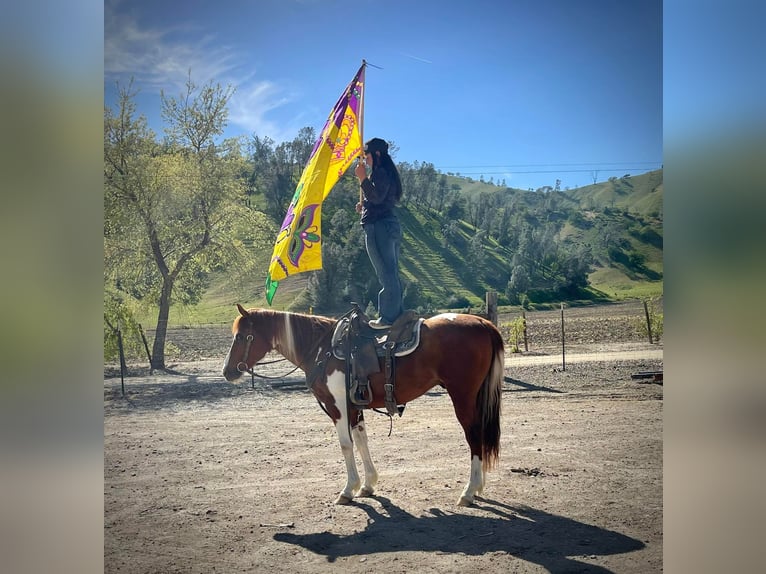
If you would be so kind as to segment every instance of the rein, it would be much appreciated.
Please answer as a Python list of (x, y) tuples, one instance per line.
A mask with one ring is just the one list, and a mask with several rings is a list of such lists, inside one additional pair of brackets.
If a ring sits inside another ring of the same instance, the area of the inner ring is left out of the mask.
[[(236, 367), (239, 372), (243, 373), (247, 373), (251, 375), (251, 388), (255, 389), (255, 377), (267, 380), (280, 380), (285, 378), (299, 369), (296, 365), (293, 369), (282, 375), (273, 377), (257, 374), (254, 367), (288, 361), (286, 358), (272, 360), (255, 363), (250, 369), (245, 361), (249, 355), (250, 347), (254, 339), (253, 334), (248, 334), (245, 338), (245, 347), (243, 355), (244, 360), (237, 363)], [(326, 361), (333, 355), (329, 348), (322, 354), (322, 344), (328, 337), (332, 337), (334, 329), (329, 331), (327, 335), (323, 336), (314, 346), (316, 350), (313, 369), (307, 375), (306, 381), (308, 389), (311, 389), (313, 382), (322, 371), (326, 365)], [(373, 408), (372, 411), (388, 416), (390, 425), (388, 437), (391, 437), (393, 416), (389, 413)], [(329, 416), (331, 416), (322, 402), (317, 398), (317, 402), (322, 410)], [(344, 315), (341, 319), (350, 315), (354, 309)]]
[[(299, 369), (298, 365), (288, 372), (280, 376), (273, 377), (259, 374), (255, 372), (255, 366), (264, 365), (287, 361), (285, 358), (256, 363), (252, 368), (249, 369), (245, 361), (240, 361), (236, 367), (239, 372), (244, 373), (249, 373), (251, 376), (251, 388), (254, 389), (255, 377), (268, 380), (279, 380), (285, 378)], [(246, 338), (245, 350), (243, 356), (246, 360), (248, 356), (250, 347), (254, 338), (252, 334), (248, 334)]]
[(255, 366), (264, 365), (287, 361), (287, 359), (277, 359), (272, 361), (260, 362), (255, 364), (252, 369), (248, 368), (244, 370), (240, 370), (238, 365), (238, 370), (249, 373), (251, 376), (251, 388), (255, 389), (255, 379), (256, 377), (267, 380), (280, 380), (286, 378), (300, 368), (297, 366), (283, 375), (273, 377), (259, 374), (255, 372)]
[[(301, 368), (297, 365), (291, 370), (279, 376), (271, 376), (261, 375), (255, 372), (255, 367), (262, 365), (266, 365), (288, 361), (288, 359), (284, 358), (267, 361), (262, 361), (254, 364), (253, 368), (249, 368), (245, 361), (249, 354), (250, 347), (254, 338), (253, 334), (248, 334), (245, 339), (245, 347), (243, 355), (244, 360), (237, 363), (236, 367), (239, 372), (243, 373), (247, 373), (251, 375), (251, 388), (254, 389), (255, 377), (267, 380), (281, 380), (297, 371)], [(325, 354), (325, 358), (321, 361), (319, 360), (321, 344), (326, 337), (323, 337), (315, 346), (317, 350), (315, 361), (315, 367), (307, 379), (307, 383), (310, 389), (311, 383), (322, 366), (324, 366), (324, 362), (330, 355), (329, 351)], [(325, 411), (324, 406), (320, 404)]]

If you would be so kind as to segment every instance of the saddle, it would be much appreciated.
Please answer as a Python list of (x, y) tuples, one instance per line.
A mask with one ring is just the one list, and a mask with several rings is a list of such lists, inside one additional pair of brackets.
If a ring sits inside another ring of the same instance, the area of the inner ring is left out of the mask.
[(400, 417), (405, 407), (397, 405), (394, 391), (396, 358), (410, 354), (416, 349), (420, 341), (420, 328), (424, 320), (418, 317), (416, 312), (411, 310), (405, 311), (388, 329), (374, 329), (369, 326), (369, 319), (356, 304), (352, 302), (352, 309), (339, 320), (333, 332), (331, 347), (333, 355), (338, 359), (346, 361), (346, 384), (351, 403), (360, 407), (367, 407), (372, 401), (372, 394), (369, 382), (369, 375), (381, 372), (381, 361), (385, 377), (385, 404), (389, 415), (398, 414)]

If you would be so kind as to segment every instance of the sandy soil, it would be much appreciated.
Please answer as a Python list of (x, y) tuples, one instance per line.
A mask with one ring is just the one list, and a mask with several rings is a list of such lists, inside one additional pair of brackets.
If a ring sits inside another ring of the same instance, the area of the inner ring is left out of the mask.
[[(596, 342), (568, 355), (565, 371), (556, 353), (506, 356), (500, 465), (488, 475), (484, 497), (467, 509), (456, 504), (469, 473), (469, 451), (446, 393), (436, 389), (408, 405), (401, 419), (367, 413), (370, 448), (381, 478), (374, 495), (341, 507), (332, 503), (345, 483), (345, 469), (333, 426), (306, 389), (300, 372), (277, 380), (245, 379), (238, 384), (227, 384), (219, 374), (223, 356), (172, 364), (173, 373), (149, 374), (133, 367), (123, 386), (117, 370), (104, 368), (104, 558), (105, 572), (152, 573), (385, 571), (390, 572), (658, 572), (662, 570), (662, 383), (630, 377), (636, 372), (662, 370), (661, 345), (616, 342)], [(261, 373), (277, 377), (293, 367), (282, 362), (265, 367)]]

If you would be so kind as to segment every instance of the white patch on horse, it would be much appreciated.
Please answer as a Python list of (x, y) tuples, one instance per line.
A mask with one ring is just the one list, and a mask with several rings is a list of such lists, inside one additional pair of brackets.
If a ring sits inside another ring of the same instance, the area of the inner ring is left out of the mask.
[(342, 371), (336, 370), (327, 375), (327, 386), (335, 401), (336, 406), (340, 412), (340, 419), (337, 424), (346, 428), (348, 428), (348, 415), (346, 407), (346, 388), (345, 375)]
[(437, 319), (443, 319), (451, 321), (453, 321), (457, 319), (457, 314), (455, 313), (442, 313), (432, 318)]
[(231, 359), (231, 352), (234, 346), (234, 342), (237, 338), (233, 338), (232, 345), (231, 345), (223, 364), (223, 372), (225, 372), (229, 363)]
[(471, 460), (471, 468), (469, 481), (464, 490), (458, 502), (458, 506), (467, 506), (473, 503), (476, 495), (481, 494), (484, 488), (484, 483), (485, 479), (482, 464), (482, 462), (479, 457), (474, 455)]
[(357, 469), (353, 451), (353, 443), (349, 427), (345, 375), (342, 371), (336, 370), (329, 374), (327, 378), (327, 386), (334, 399), (340, 413), (340, 418), (335, 424), (343, 456), (346, 464), (347, 474), (347, 483), (336, 500), (336, 504), (346, 504), (351, 501), (361, 485), (360, 477)]
[(352, 437), (357, 450), (362, 458), (364, 471), (364, 483), (359, 494), (362, 496), (371, 496), (374, 492), (374, 488), (378, 480), (378, 474), (370, 455), (366, 430), (364, 420), (352, 429)]
[[(278, 349), (285, 357), (294, 362), (295, 354), (295, 349), (292, 325), (292, 314), (288, 312), (284, 314), (285, 323), (284, 336), (286, 340), (280, 342), (282, 347)], [(277, 345), (273, 346), (277, 348)]]

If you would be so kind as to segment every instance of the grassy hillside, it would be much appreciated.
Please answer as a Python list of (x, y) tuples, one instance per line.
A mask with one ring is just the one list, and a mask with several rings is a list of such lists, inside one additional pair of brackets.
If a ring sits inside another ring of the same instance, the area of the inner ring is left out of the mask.
[[(598, 246), (603, 243), (606, 234), (615, 234), (614, 241), (625, 241), (626, 249), (633, 250), (645, 258), (639, 268), (630, 268), (618, 261), (597, 261), (589, 280), (593, 289), (612, 299), (653, 296), (662, 292), (663, 252), (663, 170), (655, 170), (637, 176), (617, 178), (559, 193), (558, 209), (565, 212), (570, 210), (581, 215), (579, 227), (568, 222), (561, 228), (560, 237), (574, 244)], [(486, 193), (502, 195), (517, 208), (525, 207), (531, 209), (539, 208), (550, 193), (531, 192), (450, 176), (448, 183), (460, 185), (462, 194), (471, 199)], [(494, 256), (501, 259), (508, 257), (496, 245)], [(550, 212), (548, 217), (552, 218), (557, 215)], [(500, 271), (495, 268), (492, 273)]]
[[(662, 169), (637, 176), (612, 180), (564, 192), (530, 192), (449, 176), (450, 184), (458, 184), (465, 198), (475, 198), (484, 193), (498, 194), (498, 200), (518, 211), (536, 210), (537, 216), (563, 222), (558, 238), (571, 244), (590, 246), (598, 255), (589, 279), (593, 296), (612, 300), (659, 295), (663, 290), (662, 207), (663, 192)], [(436, 308), (445, 308), (457, 301), (477, 307), (482, 304), (487, 290), (499, 291), (501, 305), (510, 275), (510, 252), (490, 236), (484, 243), (484, 261), (473, 270), (469, 246), (477, 230), (464, 220), (458, 221), (457, 232), (446, 241), (443, 230), (450, 220), (434, 211), (408, 206), (400, 209), (404, 241), (401, 260), (401, 273), (406, 282), (416, 281)], [(252, 282), (233, 284), (224, 274), (213, 277), (201, 303), (194, 307), (173, 307), (170, 322), (175, 325), (232, 321), (235, 312), (234, 305), (239, 302), (247, 306), (266, 306), (264, 295), (265, 269), (253, 273)], [(310, 273), (305, 273), (281, 282), (273, 308), (307, 310), (305, 290)], [(616, 244), (632, 254), (631, 259), (606, 257)], [(544, 211), (551, 194), (556, 194), (555, 211)], [(252, 247), (270, 252), (270, 244)], [(150, 325), (157, 318), (148, 315), (143, 319)]]
[(499, 284), (496, 278), (501, 278), (500, 283), (508, 281), (507, 258), (498, 245), (492, 241), (485, 262), (480, 273), (472, 272), (466, 259), (469, 242), (476, 231), (463, 221), (458, 229), (458, 235), (447, 242), (441, 230), (444, 220), (434, 214), (408, 210), (401, 210), (400, 214), (404, 237), (404, 245), (401, 261), (401, 269), (404, 277), (418, 282), (427, 296), (443, 305), (448, 301), (462, 298), (466, 299), (473, 305), (480, 305), (487, 289), (497, 289)]
[(608, 181), (571, 190), (565, 193), (576, 201), (584, 209), (598, 209), (609, 208), (661, 219), (663, 212), (663, 170), (655, 170), (641, 175), (618, 178), (612, 178)]

